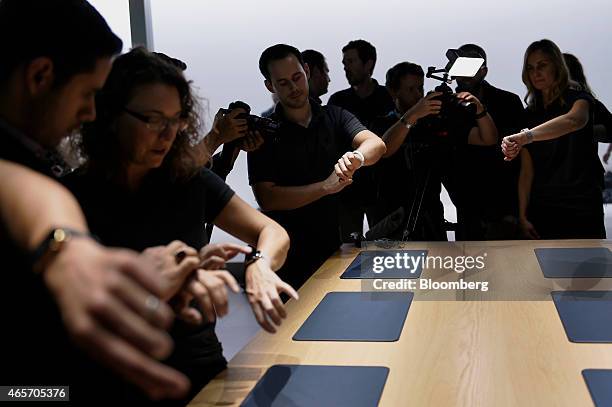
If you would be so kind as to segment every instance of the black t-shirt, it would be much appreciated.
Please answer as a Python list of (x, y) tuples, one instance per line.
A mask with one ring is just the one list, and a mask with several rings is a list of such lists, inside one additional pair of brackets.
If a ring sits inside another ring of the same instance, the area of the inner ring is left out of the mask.
[[(520, 166), (520, 160), (504, 161), (501, 149), (501, 141), (492, 146), (465, 145), (458, 149), (454, 158), (459, 177), (458, 181), (461, 194), (461, 204), (473, 213), (480, 213), (484, 218), (497, 219), (506, 215), (516, 215), (518, 210), (517, 185)], [(499, 140), (506, 136), (517, 133), (525, 127), (524, 118), (524, 108), (519, 96), (495, 87), (484, 81), (482, 85), (482, 94), (481, 101), (487, 109), (497, 128)]]
[[(99, 176), (86, 173), (74, 173), (64, 178), (64, 183), (76, 196), (82, 207), (91, 231), (107, 246), (125, 247), (138, 251), (155, 246), (166, 245), (175, 240), (179, 240), (198, 250), (208, 242), (204, 227), (205, 223), (213, 222), (234, 194), (230, 187), (211, 171), (203, 169), (188, 181), (174, 183), (160, 173), (151, 173), (137, 192), (130, 192)], [(171, 333), (175, 341), (174, 353), (167, 362), (192, 376), (191, 380), (197, 382), (198, 376), (211, 364), (224, 364), (221, 347), (214, 332), (214, 323), (192, 326), (178, 320), (174, 323)]]
[(394, 109), (394, 105), (393, 100), (384, 86), (379, 85), (377, 81), (373, 79), (375, 86), (374, 92), (366, 98), (360, 98), (352, 87), (335, 93), (329, 98), (328, 105), (335, 105), (343, 108), (354, 114), (361, 123), (370, 129), (374, 121), (378, 118), (386, 116), (388, 112)]
[[(601, 205), (601, 191), (603, 187), (603, 168), (598, 157), (597, 144), (593, 138), (593, 124), (591, 118), (588, 124), (582, 129), (551, 140), (535, 142), (526, 146), (531, 155), (534, 169), (534, 175), (530, 198), (530, 206), (553, 207), (587, 211), (595, 206)], [(547, 108), (540, 107), (533, 109), (526, 109), (526, 125), (531, 128), (567, 113), (577, 100), (587, 100), (591, 109), (594, 102), (592, 96), (586, 92), (569, 89), (563, 93), (562, 97)]]
[[(272, 118), (281, 123), (278, 134), (256, 151), (248, 154), (249, 185), (261, 182), (272, 182), (280, 186), (303, 186), (325, 180), (332, 172), (336, 162), (346, 151), (352, 151), (352, 141), (356, 134), (366, 129), (350, 112), (336, 106), (321, 106), (311, 101), (312, 120), (307, 128), (289, 121), (284, 117), (280, 103)], [(324, 197), (308, 205), (292, 210), (266, 212), (266, 214), (281, 224), (289, 233), (291, 240), (291, 251), (312, 249), (311, 256), (328, 256), (340, 246), (337, 204), (337, 193)]]

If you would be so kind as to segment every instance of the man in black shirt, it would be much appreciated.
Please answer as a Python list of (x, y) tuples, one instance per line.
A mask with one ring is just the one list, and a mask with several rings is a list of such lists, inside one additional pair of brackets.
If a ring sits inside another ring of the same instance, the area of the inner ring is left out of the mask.
[[(71, 385), (70, 396), (71, 401), (89, 399), (95, 391), (97, 401), (109, 397), (108, 388), (101, 392), (97, 379), (110, 374), (102, 371), (88, 358), (94, 358), (156, 398), (183, 395), (187, 390), (188, 382), (185, 376), (156, 362), (171, 351), (172, 344), (163, 329), (171, 320), (171, 311), (153, 295), (159, 278), (135, 253), (106, 250), (88, 236), (86, 224), (75, 202), (69, 217), (56, 215), (55, 205), (66, 205), (66, 200), (59, 201), (50, 193), (47, 211), (32, 213), (31, 217), (54, 227), (37, 236), (30, 235), (26, 246), (7, 231), (8, 225), (0, 224), (0, 256), (4, 263), (0, 297), (0, 314), (5, 327), (1, 355), (2, 365), (0, 381), (3, 385)], [(64, 137), (95, 116), (94, 95), (102, 86), (111, 67), (113, 55), (120, 52), (122, 45), (96, 10), (84, 0), (3, 0), (0, 4), (0, 47), (3, 53), (0, 63), (0, 158), (17, 163), (49, 176), (59, 174), (61, 166), (53, 150)], [(85, 350), (88, 356), (78, 351), (75, 345)]]
[[(483, 146), (465, 145), (458, 148), (453, 156), (452, 165), (455, 169), (455, 176), (449, 180), (449, 192), (457, 208), (458, 227), (456, 240), (494, 240), (515, 239), (517, 235), (518, 196), (516, 188), (508, 188), (508, 185), (516, 185), (518, 180), (519, 162), (504, 162), (500, 144), (496, 142), (495, 146)], [(485, 58), (485, 62), (474, 78), (457, 78), (457, 92), (467, 91), (475, 95), (484, 104), (495, 123), (500, 137), (516, 133), (524, 127), (524, 115), (523, 104), (517, 95), (493, 86), (485, 80), (488, 70), (486, 63), (486, 53), (482, 48), (474, 44), (465, 44), (458, 49), (466, 56)]]
[(302, 56), (304, 63), (308, 65), (310, 74), (309, 81), (308, 80), (310, 97), (320, 104), (323, 104), (320, 97), (328, 92), (328, 86), (330, 82), (328, 66), (324, 56), (318, 51), (309, 49), (302, 52)]
[[(377, 57), (375, 47), (367, 41), (359, 39), (350, 42), (342, 49), (343, 55), (342, 61), (347, 79), (349, 83), (349, 88), (335, 93), (330, 97), (328, 104), (342, 107), (355, 115), (368, 129), (373, 130), (372, 126), (375, 120), (388, 114), (394, 107), (393, 102), (386, 88), (382, 86), (372, 77)], [(372, 171), (367, 170), (362, 172), (355, 177), (354, 184), (341, 193), (342, 212), (341, 227), (343, 240), (348, 240), (351, 233), (362, 231), (364, 213), (367, 214), (370, 226), (372, 226), (372, 208), (376, 203), (375, 197), (376, 183)]]
[(260, 149), (248, 155), (249, 180), (257, 200), (264, 212), (277, 221), (288, 231), (291, 241), (287, 262), (279, 272), (280, 277), (297, 289), (340, 245), (336, 193), (351, 183), (354, 172), (362, 166), (374, 164), (385, 151), (384, 143), (374, 134), (367, 130), (352, 114), (336, 106), (321, 106), (309, 99), (308, 79), (309, 69), (303, 63), (301, 55), (296, 48), (279, 43), (265, 50), (260, 57), (259, 65), (267, 89), (278, 96), (279, 100), (272, 118), (282, 124), (276, 137), (267, 140)]

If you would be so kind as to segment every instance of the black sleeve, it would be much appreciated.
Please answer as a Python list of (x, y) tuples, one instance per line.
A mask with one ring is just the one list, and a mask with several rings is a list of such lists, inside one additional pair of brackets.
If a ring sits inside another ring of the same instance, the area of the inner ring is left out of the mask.
[(207, 169), (202, 169), (198, 178), (199, 187), (204, 190), (205, 202), (205, 223), (212, 223), (222, 210), (228, 203), (235, 193), (221, 178), (211, 171)]
[(367, 129), (354, 115), (345, 109), (334, 106), (328, 106), (328, 108), (336, 126), (336, 130), (343, 136), (350, 146), (355, 136), (359, 133)]
[(606, 129), (608, 137), (612, 137), (612, 114), (601, 101), (595, 99), (594, 114), (594, 124), (603, 125)]
[(570, 109), (576, 101), (583, 99), (587, 101), (589, 105), (591, 112), (593, 111), (593, 107), (595, 103), (592, 95), (587, 92), (583, 91), (576, 90), (570, 89), (565, 95), (565, 101), (569, 106)]
[(273, 146), (266, 141), (260, 148), (255, 151), (247, 153), (247, 161), (248, 169), (249, 185), (253, 185), (260, 182), (275, 182), (276, 180), (273, 152)]

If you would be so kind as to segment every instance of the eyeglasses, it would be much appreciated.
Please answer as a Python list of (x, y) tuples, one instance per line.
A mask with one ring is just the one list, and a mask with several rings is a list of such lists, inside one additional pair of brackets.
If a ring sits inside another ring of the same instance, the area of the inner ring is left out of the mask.
[(162, 115), (157, 114), (155, 115), (145, 115), (131, 110), (127, 108), (122, 109), (130, 115), (144, 123), (146, 128), (152, 131), (157, 133), (161, 133), (169, 128), (175, 129), (180, 132), (185, 130), (188, 126), (184, 119), (185, 118), (168, 118)]

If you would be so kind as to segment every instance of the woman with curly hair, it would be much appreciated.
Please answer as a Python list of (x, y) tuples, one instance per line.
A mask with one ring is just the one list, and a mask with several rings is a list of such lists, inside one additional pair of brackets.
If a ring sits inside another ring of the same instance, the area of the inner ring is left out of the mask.
[(521, 152), (521, 171), (519, 179), (519, 218), (521, 227), (526, 237), (547, 239), (582, 238), (605, 238), (602, 195), (603, 169), (597, 154), (597, 145), (593, 137), (592, 109), (594, 101), (591, 95), (570, 79), (568, 70), (561, 51), (552, 41), (544, 39), (530, 44), (525, 53), (522, 78), (527, 88), (526, 103), (526, 122), (529, 127), (516, 134), (505, 137), (501, 143), (506, 160), (512, 160)]
[[(175, 350), (168, 363), (185, 373), (192, 381), (192, 396), (226, 366), (221, 346), (214, 332), (215, 317), (227, 313), (227, 287), (237, 291), (236, 281), (222, 269), (225, 261), (242, 251), (249, 256), (252, 250), (245, 246), (226, 244), (205, 246), (208, 240), (203, 226), (210, 222), (252, 246), (257, 252), (246, 265), (246, 291), (256, 319), (265, 330), (273, 332), (287, 314), (278, 293), (284, 292), (297, 299), (297, 293), (274, 273), (284, 262), (289, 244), (287, 233), (277, 224), (245, 203), (217, 176), (203, 167), (208, 155), (199, 139), (200, 122), (195, 98), (181, 70), (167, 58), (137, 48), (117, 58), (105, 85), (96, 97), (97, 119), (85, 126), (76, 144), (84, 163), (81, 169), (67, 177), (65, 182), (81, 203), (92, 232), (108, 245), (128, 247), (140, 251), (154, 260), (168, 277), (165, 299), (179, 305), (180, 315), (190, 322), (177, 320), (171, 332), (175, 340)], [(187, 307), (194, 299), (198, 301), (199, 308)]]

